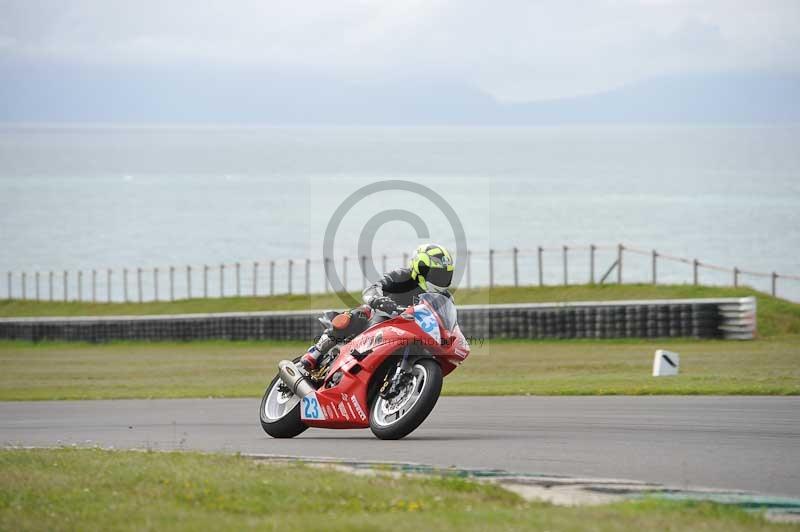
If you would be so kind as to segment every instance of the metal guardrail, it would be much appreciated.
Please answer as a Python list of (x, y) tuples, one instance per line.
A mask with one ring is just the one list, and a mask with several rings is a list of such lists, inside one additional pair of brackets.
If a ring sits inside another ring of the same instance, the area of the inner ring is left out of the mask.
[[(333, 258), (313, 259), (258, 260), (232, 263), (159, 267), (49, 271), (45, 272), (6, 272), (6, 289), (3, 299), (41, 300), (50, 301), (137, 302), (199, 298), (258, 296), (286, 294), (310, 294), (314, 292), (330, 292), (327, 275), (333, 264)], [(466, 259), (457, 261), (464, 269), (462, 285), (468, 288), (501, 286), (590, 284), (612, 282), (646, 282), (655, 285), (666, 280), (662, 269), (665, 263), (681, 264), (690, 267), (679, 275), (679, 281), (672, 275), (667, 282), (691, 282), (694, 286), (702, 283), (701, 273), (728, 274), (726, 285), (738, 288), (743, 282), (760, 280), (769, 281), (769, 291), (774, 296), (778, 295), (779, 280), (800, 281), (800, 276), (756, 271), (734, 267), (724, 267), (706, 262), (620, 244), (613, 246), (590, 246), (539, 247), (531, 249), (512, 248), (508, 250), (468, 251)], [(408, 254), (356, 258), (343, 256), (339, 265), (344, 287), (350, 290), (364, 287), (373, 280), (366, 277), (365, 262), (374, 260), (384, 271), (408, 262)], [(634, 268), (630, 263), (630, 254), (648, 258), (647, 265), (639, 261)], [(600, 269), (599, 253), (612, 260), (609, 267)], [(552, 258), (548, 269), (544, 260), (546, 255)], [(579, 259), (581, 272), (576, 272), (575, 264)], [(559, 264), (551, 264), (555, 255)]]
[[(488, 305), (468, 305), (459, 307), (459, 322), (465, 336), (481, 338), (545, 339), (550, 338), (646, 338), (679, 337), (737, 339), (752, 339), (756, 332), (756, 300), (752, 297), (740, 298), (618, 301)], [(258, 339), (311, 341), (321, 330), (317, 318), (323, 310), (300, 311), (237, 312), (231, 313), (133, 316), (0, 318), (0, 338), (35, 341), (49, 340), (101, 342), (116, 340), (187, 340), (210, 339), (247, 340)]]

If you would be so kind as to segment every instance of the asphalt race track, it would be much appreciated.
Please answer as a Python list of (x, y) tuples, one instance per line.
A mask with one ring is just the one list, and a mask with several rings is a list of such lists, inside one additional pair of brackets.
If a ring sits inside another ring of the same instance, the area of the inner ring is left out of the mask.
[(4, 445), (47, 446), (75, 444), (125, 448), (182, 449), (411, 462), (440, 466), (495, 468), (516, 472), (629, 479), (662, 483), (682, 488), (699, 487), (751, 490), (774, 495), (800, 496), (800, 397), (444, 397), (422, 427), (402, 441), (379, 441), (368, 430), (346, 431), (311, 429), (294, 440), (273, 440), (263, 433), (258, 420), (259, 399), (215, 399), (18, 402), (0, 403), (0, 440)]

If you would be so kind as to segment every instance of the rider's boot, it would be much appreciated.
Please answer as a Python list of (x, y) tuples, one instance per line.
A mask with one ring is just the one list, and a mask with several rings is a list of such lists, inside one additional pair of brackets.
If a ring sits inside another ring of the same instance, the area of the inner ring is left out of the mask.
[(300, 362), (306, 371), (312, 371), (316, 369), (320, 358), (332, 348), (336, 344), (336, 340), (326, 331), (321, 336), (317, 343), (310, 347), (308, 351), (303, 355)]
[(315, 345), (310, 348), (301, 358), (301, 365), (309, 372), (317, 368), (318, 363), (321, 357), (337, 344), (337, 339), (342, 340), (360, 333), (367, 328), (369, 320), (372, 316), (372, 311), (370, 307), (365, 304), (352, 310), (344, 312), (338, 315), (331, 320), (332, 327), (326, 330)]

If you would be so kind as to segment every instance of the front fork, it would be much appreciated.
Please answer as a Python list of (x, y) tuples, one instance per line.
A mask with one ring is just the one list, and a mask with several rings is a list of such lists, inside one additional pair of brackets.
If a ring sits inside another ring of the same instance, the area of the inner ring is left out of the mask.
[(389, 399), (397, 395), (406, 383), (407, 378), (411, 372), (411, 366), (409, 354), (410, 346), (406, 346), (403, 353), (403, 357), (401, 362), (396, 368), (394, 374), (390, 377), (387, 375), (381, 388), (379, 395), (385, 399)]

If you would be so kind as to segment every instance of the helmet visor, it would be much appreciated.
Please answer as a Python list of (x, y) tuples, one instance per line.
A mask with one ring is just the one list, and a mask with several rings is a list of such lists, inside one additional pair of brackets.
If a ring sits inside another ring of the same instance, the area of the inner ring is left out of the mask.
[(431, 268), (425, 278), (426, 282), (442, 288), (446, 288), (450, 286), (453, 276), (453, 271), (445, 268)]

